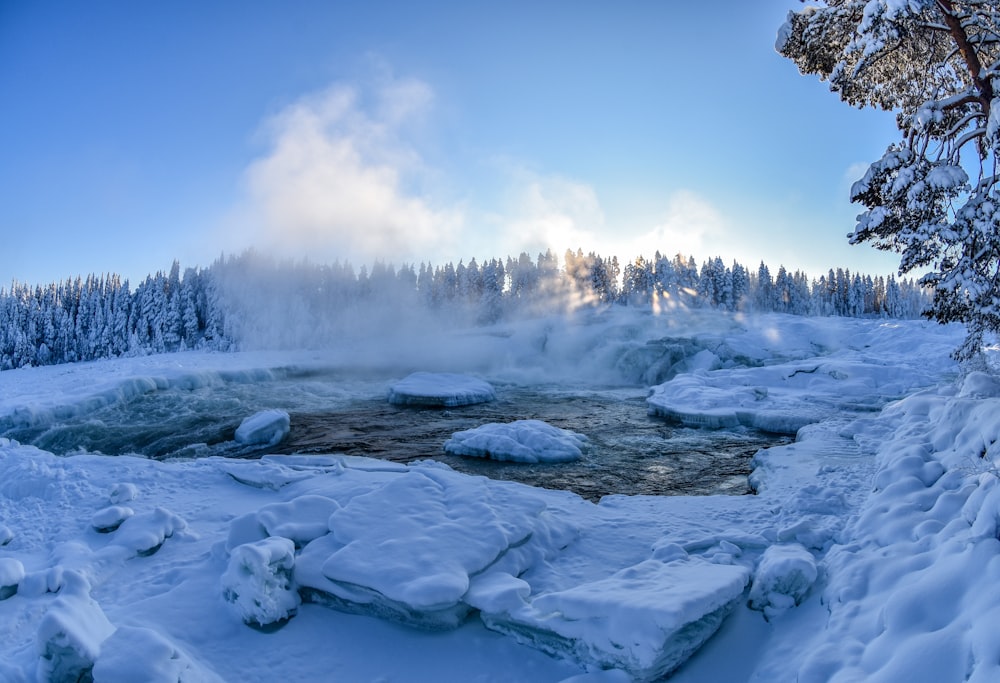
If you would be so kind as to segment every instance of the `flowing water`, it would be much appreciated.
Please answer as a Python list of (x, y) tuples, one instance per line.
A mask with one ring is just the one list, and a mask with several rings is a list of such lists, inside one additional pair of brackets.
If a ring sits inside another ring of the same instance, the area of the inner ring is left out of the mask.
[[(158, 459), (207, 456), (258, 457), (265, 453), (335, 453), (366, 456), (404, 462), (432, 458), (466, 473), (573, 491), (594, 501), (609, 493), (663, 495), (749, 494), (747, 478), (751, 456), (760, 448), (787, 442), (786, 438), (744, 429), (711, 431), (673, 425), (646, 413), (644, 388), (496, 385), (497, 401), (451, 409), (403, 407), (389, 404), (384, 391), (394, 378), (360, 378), (341, 373), (295, 375), (272, 381), (249, 383), (230, 382), (190, 389), (176, 388), (156, 391), (51, 425), (26, 427), (0, 426), (4, 436), (60, 454), (84, 451), (113, 455), (136, 454)], [(443, 444), (454, 432), (493, 422), (507, 422), (519, 419), (536, 419), (586, 435), (590, 442), (578, 462), (542, 464), (506, 463), (444, 454)], [(282, 443), (265, 449), (236, 443), (232, 435), (243, 418), (266, 408), (280, 408), (291, 414), (291, 431)]]

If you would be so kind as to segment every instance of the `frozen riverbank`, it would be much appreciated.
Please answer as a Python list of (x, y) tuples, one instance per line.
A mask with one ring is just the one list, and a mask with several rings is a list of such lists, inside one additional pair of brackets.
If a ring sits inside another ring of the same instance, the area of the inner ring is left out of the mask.
[[(887, 326), (874, 321), (774, 317), (758, 321), (706, 320), (688, 333), (719, 360), (699, 371), (707, 386), (732, 387), (699, 411), (733, 410), (749, 385), (776, 396), (803, 361), (816, 357), (831, 381), (865, 409), (836, 411), (800, 429), (797, 441), (756, 455), (755, 496), (607, 496), (596, 505), (572, 494), (460, 475), (438, 465), (405, 465), (349, 457), (270, 456), (254, 462), (213, 458), (167, 462), (83, 454), (63, 458), (5, 440), (0, 447), (0, 560), (11, 589), (0, 603), (0, 679), (34, 681), (38, 671), (94, 665), (97, 681), (147, 675), (152, 680), (508, 680), (557, 681), (590, 671), (593, 680), (616, 680), (604, 667), (650, 678), (679, 665), (674, 680), (774, 681), (871, 679), (952, 681), (960, 662), (982, 681), (994, 675), (986, 622), (1000, 607), (986, 587), (996, 582), (995, 446), (1000, 398), (988, 378), (974, 377), (956, 388), (947, 350), (961, 334), (918, 322)], [(0, 415), (62, 415), (158, 377), (170, 382), (307, 365), (301, 357), (182, 355), (0, 374)], [(512, 382), (534, 364), (562, 372), (541, 350), (569, 365), (587, 356), (594, 372), (651, 372), (634, 360), (662, 352), (645, 343), (678, 331), (635, 322), (582, 326), (575, 337), (529, 326), (508, 331), (448, 368)], [(246, 625), (245, 597), (263, 608), (256, 629)], [(147, 672), (128, 670), (127, 651), (142, 653)], [(941, 628), (955, 636), (930, 649), (924, 645)], [(720, 623), (719, 632), (684, 664), (682, 659)], [(915, 394), (879, 413), (901, 391)], [(663, 587), (679, 583), (688, 587), (674, 596)], [(531, 347), (541, 329), (549, 343)], [(106, 531), (113, 511), (122, 525)], [(424, 368), (441, 370), (424, 354)], [(248, 579), (231, 579), (241, 565)]]

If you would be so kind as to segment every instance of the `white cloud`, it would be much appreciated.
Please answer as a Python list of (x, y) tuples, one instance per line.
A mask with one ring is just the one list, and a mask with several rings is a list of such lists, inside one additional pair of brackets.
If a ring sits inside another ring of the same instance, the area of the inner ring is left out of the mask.
[(643, 255), (650, 258), (658, 249), (667, 256), (679, 253), (701, 259), (722, 255), (728, 255), (732, 248), (727, 237), (727, 220), (710, 202), (690, 190), (678, 190), (670, 196), (661, 218), (652, 229), (625, 242), (627, 258)]
[(401, 132), (410, 121), (423, 115), (433, 100), (432, 90), (420, 80), (387, 80), (366, 90), (339, 84), (291, 103), (267, 122), (261, 133), (268, 147), (265, 154), (251, 163), (245, 172), (246, 200), (233, 223), (247, 246), (262, 247), (285, 256), (307, 256), (320, 260), (347, 259), (364, 264), (378, 257), (393, 260), (410, 260), (450, 240), (463, 222), (459, 210), (434, 205), (428, 198), (411, 191), (427, 172), (417, 151), (403, 139)]
[(558, 175), (542, 175), (522, 169), (513, 170), (509, 203), (504, 214), (493, 218), (498, 236), (496, 248), (511, 255), (516, 255), (522, 251), (532, 254), (550, 249), (559, 256), (568, 248), (595, 249), (605, 226), (605, 217), (595, 190), (590, 185)]

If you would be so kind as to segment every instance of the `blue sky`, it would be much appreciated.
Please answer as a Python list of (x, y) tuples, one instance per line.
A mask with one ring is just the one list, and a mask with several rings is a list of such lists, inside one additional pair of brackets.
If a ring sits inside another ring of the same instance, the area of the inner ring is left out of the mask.
[(818, 276), (832, 266), (888, 275), (898, 258), (846, 242), (859, 208), (848, 203), (849, 186), (896, 136), (891, 114), (850, 108), (773, 51), (774, 37), (788, 10), (803, 7), (797, 0), (681, 2), (337, 2), (94, 2), (0, 2), (0, 233), (3, 239), (0, 282), (45, 283), (84, 273), (117, 272), (134, 281), (179, 259), (183, 266), (207, 266), (222, 253), (238, 253), (248, 247), (290, 258), (434, 262), (581, 248), (629, 260), (656, 250), (788, 267)]

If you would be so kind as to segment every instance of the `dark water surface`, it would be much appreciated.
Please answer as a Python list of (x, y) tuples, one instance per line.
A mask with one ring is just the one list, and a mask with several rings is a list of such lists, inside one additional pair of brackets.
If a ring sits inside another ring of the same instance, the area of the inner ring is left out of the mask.
[[(153, 392), (51, 425), (20, 427), (0, 425), (3, 435), (60, 454), (84, 451), (118, 455), (132, 453), (154, 458), (221, 456), (258, 457), (265, 453), (335, 453), (366, 456), (404, 462), (432, 458), (463, 472), (575, 492), (594, 501), (609, 493), (663, 495), (748, 494), (749, 460), (758, 449), (791, 440), (750, 430), (706, 430), (686, 428), (647, 415), (643, 388), (496, 385), (498, 400), (488, 403), (449, 409), (393, 406), (385, 398), (388, 380), (360, 380), (334, 374), (293, 377), (267, 382), (231, 383), (188, 389), (170, 389)], [(493, 422), (508, 422), (520, 419), (537, 419), (586, 435), (590, 441), (580, 462), (521, 464), (446, 455), (442, 444), (455, 432)], [(232, 435), (242, 419), (265, 408), (281, 408), (291, 413), (291, 434), (278, 446), (262, 449), (235, 443)]]

